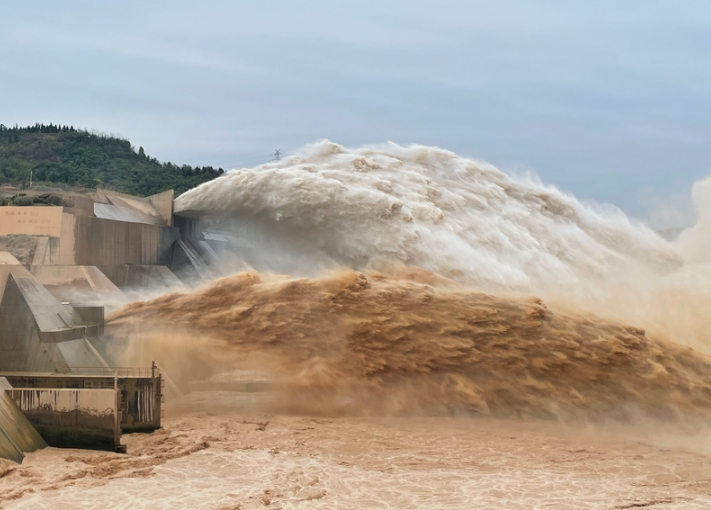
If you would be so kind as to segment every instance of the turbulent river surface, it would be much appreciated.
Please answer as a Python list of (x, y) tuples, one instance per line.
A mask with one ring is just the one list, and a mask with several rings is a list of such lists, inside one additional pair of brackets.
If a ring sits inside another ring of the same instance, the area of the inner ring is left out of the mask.
[[(127, 456), (49, 449), (30, 455), (23, 465), (0, 468), (0, 508), (91, 508), (99, 500), (105, 508), (497, 508), (711, 508), (711, 441), (705, 424), (711, 413), (711, 330), (707, 317), (711, 304), (711, 276), (706, 239), (711, 239), (711, 214), (704, 207), (711, 183), (703, 180), (693, 188), (700, 221), (672, 244), (613, 207), (584, 203), (529, 176), (513, 178), (494, 168), (437, 148), (393, 145), (348, 149), (324, 140), (280, 162), (231, 172), (178, 197), (175, 210), (203, 217), (247, 247), (226, 264), (243, 269), (197, 288), (131, 303), (107, 319), (108, 328), (117, 335), (124, 364), (159, 362), (173, 390), (164, 431), (127, 437)], [(274, 383), (269, 394), (190, 391), (190, 381), (227, 379), (234, 370), (258, 371)]]
[(277, 415), (260, 410), (259, 397), (224, 393), (195, 393), (169, 403), (164, 431), (126, 436), (128, 455), (49, 448), (29, 455), (22, 466), (14, 466), (0, 480), (0, 508), (36, 510), (115, 509), (324, 509), (383, 508), (547, 510), (552, 509), (623, 509), (642, 508), (690, 510), (711, 508), (711, 443), (707, 432), (681, 430), (679, 426), (571, 426), (550, 421), (494, 420), (483, 418), (382, 417), (358, 418)]

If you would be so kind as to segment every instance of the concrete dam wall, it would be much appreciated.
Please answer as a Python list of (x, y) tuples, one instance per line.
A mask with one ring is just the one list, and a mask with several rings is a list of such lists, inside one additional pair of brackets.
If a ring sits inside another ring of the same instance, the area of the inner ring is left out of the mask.
[(0, 457), (20, 463), (23, 459), (25, 454), (46, 447), (46, 443), (24, 415), (21, 410), (16, 404), (9, 393), (13, 389), (5, 378), (0, 378)]
[(11, 397), (49, 446), (115, 450), (119, 446), (121, 433), (120, 422), (120, 393), (117, 388), (107, 389), (25, 388), (14, 388), (7, 391)]
[[(81, 374), (74, 373), (70, 374), (14, 373), (2, 373), (14, 388), (33, 389), (39, 390), (74, 389), (80, 390), (117, 388), (120, 393), (120, 428), (123, 433), (152, 431), (161, 428), (162, 377), (158, 369), (105, 369), (105, 375), (95, 373)], [(92, 368), (87, 372), (95, 372)]]
[(72, 367), (90, 367), (105, 368), (106, 364), (87, 339), (102, 335), (103, 324), (86, 324), (79, 312), (63, 305), (42, 286), (30, 273), (20, 266), (0, 266), (0, 290), (2, 294), (0, 301), (0, 330), (2, 337), (0, 344), (0, 370), (11, 371), (70, 372)]

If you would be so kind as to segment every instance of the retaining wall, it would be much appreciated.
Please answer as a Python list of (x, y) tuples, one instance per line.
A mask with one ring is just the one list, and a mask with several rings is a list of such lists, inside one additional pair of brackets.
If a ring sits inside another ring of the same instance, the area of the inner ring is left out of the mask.
[(138, 223), (131, 223), (93, 217), (66, 215), (63, 222), (61, 245), (61, 264), (95, 266), (116, 285), (122, 285), (125, 277), (125, 268), (126, 264), (161, 265), (170, 266), (173, 242), (178, 239), (178, 229)]
[(5, 378), (0, 378), (0, 457), (20, 463), (25, 454), (48, 446), (36, 430), (30, 423), (8, 393), (12, 388)]
[(120, 419), (120, 393), (118, 389), (58, 389), (12, 388), (8, 393), (49, 446), (62, 447), (100, 449), (114, 450), (118, 448), (121, 434)]
[[(125, 369), (126, 375), (105, 375), (89, 374), (85, 375), (73, 374), (2, 373), (13, 386), (28, 389), (109, 389), (117, 386), (120, 393), (121, 428), (122, 432), (152, 431), (161, 428), (162, 386), (162, 376), (157, 371), (151, 375), (151, 369)], [(112, 369), (106, 369), (107, 374)]]

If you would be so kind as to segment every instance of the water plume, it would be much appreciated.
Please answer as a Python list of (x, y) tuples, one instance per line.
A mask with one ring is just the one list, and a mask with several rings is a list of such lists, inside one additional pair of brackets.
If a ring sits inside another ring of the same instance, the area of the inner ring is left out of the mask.
[(612, 206), (586, 204), (531, 177), (511, 177), (493, 167), (438, 148), (389, 144), (352, 150), (325, 140), (306, 147), (298, 155), (252, 169), (236, 170), (185, 193), (175, 201), (176, 211), (217, 221), (254, 248), (253, 266), (262, 270), (225, 278), (191, 294), (172, 294), (126, 307), (110, 321), (173, 328), (212, 344), (226, 365), (246, 360), (283, 381), (282, 407), (299, 411), (356, 414), (426, 414), (469, 413), (499, 416), (631, 416), (638, 412), (666, 417), (681, 413), (707, 416), (711, 410), (711, 383), (709, 358), (687, 346), (709, 353), (711, 344), (705, 317), (711, 300), (701, 266), (707, 220), (703, 205), (709, 182), (697, 184), (693, 195), (701, 208), (699, 225), (672, 244)]
[(711, 176), (695, 183), (692, 189), (692, 200), (697, 217), (697, 221), (694, 226), (683, 231), (675, 243), (687, 263), (696, 264), (708, 264), (711, 260)]
[(344, 271), (313, 279), (246, 274), (225, 278), (195, 293), (167, 295), (151, 301), (131, 304), (108, 320), (113, 325), (138, 323), (142, 329), (170, 324), (177, 331), (200, 338), (211, 337), (215, 349), (224, 353), (224, 362), (260, 353), (265, 363), (257, 368), (269, 371), (282, 383), (280, 410), (333, 414), (472, 414), (502, 416), (628, 418), (639, 412), (668, 419), (680, 413), (711, 416), (711, 365), (709, 359), (687, 347), (647, 336), (644, 330), (593, 316), (551, 311), (538, 299), (494, 296), (442, 281), (446, 285), (431, 284), (439, 278), (422, 270), (403, 268), (400, 275), (390, 276), (374, 272)]
[[(615, 207), (586, 204), (531, 177), (514, 178), (487, 164), (473, 161), (442, 149), (415, 145), (404, 147), (393, 143), (351, 150), (326, 140), (303, 148), (297, 155), (252, 169), (236, 170), (189, 191), (176, 199), (176, 211), (220, 217), (235, 223), (258, 250), (260, 262), (272, 262), (259, 268), (279, 272), (315, 274), (324, 267), (377, 268), (379, 264), (394, 262), (421, 267), (454, 280), (490, 290), (519, 290), (535, 292), (551, 289), (580, 293), (598, 289), (601, 283), (625, 281), (666, 273), (682, 264), (678, 251), (643, 224), (632, 221)], [(299, 260), (298, 266), (283, 262)]]

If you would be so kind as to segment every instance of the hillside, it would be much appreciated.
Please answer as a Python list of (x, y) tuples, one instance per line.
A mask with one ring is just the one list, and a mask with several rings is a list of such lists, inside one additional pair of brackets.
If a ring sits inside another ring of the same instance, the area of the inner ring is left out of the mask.
[(225, 173), (222, 168), (181, 166), (168, 162), (162, 163), (146, 154), (141, 146), (137, 151), (128, 140), (113, 135), (99, 134), (66, 126), (36, 124), (35, 126), (8, 128), (0, 123), (0, 185), (11, 185), (23, 188), (28, 186), (31, 177), (34, 185), (46, 184), (51, 185), (61, 184), (90, 188), (100, 187), (142, 196), (149, 195), (174, 188), (176, 195)]

